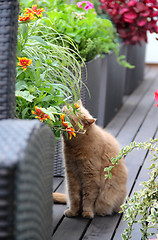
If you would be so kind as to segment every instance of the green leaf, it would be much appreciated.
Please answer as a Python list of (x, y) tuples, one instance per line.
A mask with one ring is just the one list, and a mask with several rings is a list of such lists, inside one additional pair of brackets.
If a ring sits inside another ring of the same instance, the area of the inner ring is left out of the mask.
[(78, 121), (78, 124), (79, 128), (83, 130), (84, 126), (83, 128), (83, 124), (82, 126)]
[(112, 176), (112, 173), (110, 171), (109, 173), (109, 177), (111, 180)]
[(38, 59), (36, 62), (36, 69), (37, 81), (40, 77), (40, 61)]
[(28, 87), (25, 81), (18, 81), (20, 82), (16, 82), (16, 91), (19, 91), (23, 89), (28, 89)]
[(22, 112), (22, 119), (24, 119), (26, 114), (29, 110), (31, 108), (25, 108)]
[(44, 46), (48, 46), (47, 42), (39, 36), (30, 36), (28, 39), (36, 40), (38, 42), (44, 45)]
[(27, 101), (32, 102), (35, 97), (36, 99), (36, 97), (30, 94), (29, 91), (15, 91), (15, 95), (16, 97), (20, 97), (26, 100)]

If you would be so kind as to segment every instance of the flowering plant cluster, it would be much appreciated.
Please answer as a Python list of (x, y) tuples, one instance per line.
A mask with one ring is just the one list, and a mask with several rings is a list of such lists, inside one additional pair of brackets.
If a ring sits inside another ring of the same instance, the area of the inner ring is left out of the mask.
[(84, 8), (84, 10), (87, 10), (95, 8), (94, 7), (93, 3), (92, 3), (88, 1), (81, 1), (83, 2), (78, 2), (77, 5), (79, 8)]
[[(17, 48), (17, 63), (16, 86), (16, 117), (24, 119), (33, 119), (34, 117), (49, 125), (53, 131), (57, 139), (60, 138), (61, 133), (63, 132), (70, 138), (76, 135), (72, 127), (69, 119), (65, 116), (66, 121), (61, 118), (62, 114), (62, 105), (68, 104), (71, 102), (75, 102), (80, 98), (81, 74), (80, 64), (77, 61), (69, 49), (65, 48), (65, 43), (62, 39), (63, 47), (60, 42), (62, 38), (59, 34), (56, 38), (57, 33), (54, 29), (43, 24), (42, 19), (42, 13), (45, 10), (34, 5), (30, 8), (25, 8), (23, 16), (19, 17), (18, 43)], [(31, 13), (35, 17), (26, 18), (30, 16)]]
[(112, 20), (115, 24), (118, 32), (125, 43), (129, 44), (134, 44), (139, 43), (140, 45), (141, 41), (143, 41), (147, 42), (147, 31), (150, 31), (150, 33), (154, 33), (152, 32), (158, 33), (158, 27), (157, 23), (158, 17), (158, 4), (157, 0), (99, 0), (101, 3), (101, 8), (105, 10), (110, 16)]
[[(85, 61), (89, 61), (99, 54), (108, 53), (112, 50), (117, 50), (119, 45), (117, 40), (118, 36), (115, 28), (110, 20), (101, 18), (97, 15), (93, 4), (89, 1), (82, 1), (75, 4), (68, 4), (64, 3), (59, 5), (58, 4), (54, 5), (54, 9), (46, 13), (50, 19), (45, 19), (45, 23), (49, 26), (53, 26), (59, 33), (63, 35), (66, 39), (70, 38), (74, 41), (67, 46), (73, 49), (77, 49), (80, 55)], [(80, 60), (77, 55), (76, 54), (76, 58)]]
[[(35, 111), (33, 110), (31, 111), (34, 116), (35, 114), (35, 118), (39, 119), (42, 122), (44, 122), (50, 126), (50, 129), (51, 127), (53, 131), (56, 130), (62, 132), (65, 136), (65, 137), (70, 139), (71, 141), (72, 136), (76, 137), (76, 133), (74, 128), (72, 128), (72, 126), (70, 122), (68, 117), (64, 114), (63, 113), (59, 114), (56, 114), (56, 118), (58, 121), (54, 124), (52, 120), (52, 111), (51, 107), (48, 109), (43, 108), (35, 106)], [(74, 113), (76, 110), (75, 105), (73, 105), (74, 107)], [(47, 114), (47, 113), (51, 113), (49, 114), (51, 115)], [(44, 112), (48, 112), (46, 113)]]
[(42, 17), (42, 13), (45, 11), (44, 8), (41, 8), (37, 9), (37, 5), (33, 5), (32, 8), (25, 8), (23, 15), (24, 16), (19, 16), (19, 21), (24, 22), (28, 21), (33, 20), (37, 17), (40, 18), (38, 17)]

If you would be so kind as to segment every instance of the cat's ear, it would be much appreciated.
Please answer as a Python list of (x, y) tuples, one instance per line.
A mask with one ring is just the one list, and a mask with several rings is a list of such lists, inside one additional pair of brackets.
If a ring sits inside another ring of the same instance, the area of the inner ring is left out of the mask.
[(85, 124), (83, 125), (88, 125), (89, 126), (95, 122), (96, 120), (92, 118), (93, 119), (84, 119), (81, 121)]
[(81, 99), (77, 101), (77, 103), (79, 106), (83, 106)]

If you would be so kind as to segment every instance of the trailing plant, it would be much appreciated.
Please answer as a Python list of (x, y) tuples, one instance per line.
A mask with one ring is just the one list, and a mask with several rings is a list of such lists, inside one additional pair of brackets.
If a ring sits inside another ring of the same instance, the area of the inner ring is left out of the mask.
[[(51, 121), (51, 125), (56, 137), (60, 137), (61, 132), (63, 131), (69, 132), (63, 126), (61, 117), (62, 115), (62, 105), (75, 102), (80, 98), (81, 78), (81, 72), (80, 65), (70, 50), (66, 47), (63, 39), (52, 27), (41, 24), (41, 17), (44, 11), (44, 8), (37, 8), (37, 5), (33, 5), (32, 8), (27, 8), (19, 17), (18, 45), (17, 50), (17, 63), (16, 86), (16, 118), (31, 119), (35, 116), (42, 121), (49, 122)], [(69, 127), (72, 127), (67, 117), (67, 119)], [(60, 38), (60, 46), (58, 43)], [(43, 33), (43, 27), (45, 30)], [(51, 37), (51, 43), (49, 40)], [(63, 44), (61, 47), (61, 41)]]
[(132, 142), (129, 146), (127, 146), (120, 151), (116, 158), (111, 158), (112, 166), (105, 169), (107, 179), (107, 177), (111, 178), (112, 176), (111, 170), (118, 164), (120, 159), (124, 157), (135, 149), (143, 149), (150, 152), (153, 157), (151, 160), (151, 164), (149, 168), (150, 172), (149, 173), (149, 180), (145, 182), (142, 182), (142, 188), (140, 191), (134, 192), (132, 197), (127, 197), (126, 203), (122, 205), (122, 209), (124, 213), (124, 218), (127, 222), (128, 226), (122, 235), (122, 240), (127, 240), (131, 238), (131, 236), (134, 224), (140, 223), (141, 227), (140, 229), (142, 236), (141, 240), (148, 240), (148, 237), (154, 234), (152, 231), (148, 232), (149, 229), (154, 228), (158, 230), (158, 138), (150, 139), (149, 141), (141, 143)]

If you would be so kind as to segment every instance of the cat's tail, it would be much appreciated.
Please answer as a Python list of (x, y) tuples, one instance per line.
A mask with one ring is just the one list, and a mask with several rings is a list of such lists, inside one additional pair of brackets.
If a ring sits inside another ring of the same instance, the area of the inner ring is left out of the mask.
[(59, 192), (54, 192), (53, 195), (53, 199), (54, 203), (58, 203), (65, 204), (67, 203), (66, 194), (58, 193)]

